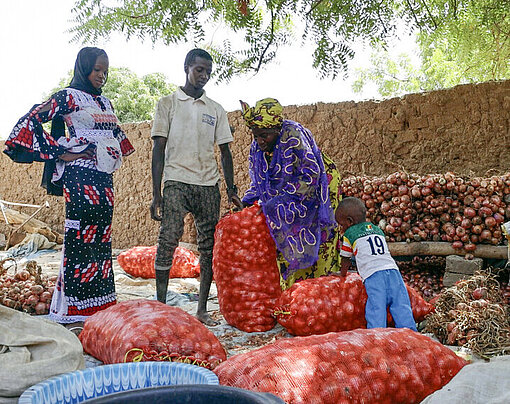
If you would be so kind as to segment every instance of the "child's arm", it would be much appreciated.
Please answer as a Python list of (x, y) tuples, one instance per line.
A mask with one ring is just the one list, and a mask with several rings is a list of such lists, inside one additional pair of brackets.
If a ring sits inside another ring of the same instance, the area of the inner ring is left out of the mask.
[(351, 261), (350, 258), (344, 257), (342, 257), (341, 260), (341, 265), (340, 276), (345, 277), (351, 265)]

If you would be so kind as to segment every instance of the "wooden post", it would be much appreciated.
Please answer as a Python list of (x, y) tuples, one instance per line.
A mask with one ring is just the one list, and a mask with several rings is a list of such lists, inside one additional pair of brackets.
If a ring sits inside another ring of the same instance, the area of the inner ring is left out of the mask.
[[(393, 256), (405, 256), (428, 255), (437, 255), (441, 256), (456, 255), (464, 256), (467, 252), (463, 249), (459, 250), (452, 247), (451, 243), (445, 242), (433, 242), (425, 241), (423, 242), (414, 242), (410, 243), (404, 242), (398, 242), (388, 243), (390, 251)], [(499, 246), (484, 244), (478, 244), (476, 250), (470, 253), (476, 257), (498, 259), (508, 259), (508, 250), (507, 246)]]

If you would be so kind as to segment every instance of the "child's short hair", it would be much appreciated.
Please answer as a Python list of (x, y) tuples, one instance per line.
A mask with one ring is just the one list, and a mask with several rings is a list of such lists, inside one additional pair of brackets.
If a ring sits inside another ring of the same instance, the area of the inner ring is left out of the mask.
[(199, 48), (195, 48), (188, 52), (185, 58), (184, 65), (185, 67), (188, 66), (192, 65), (196, 58), (199, 57), (203, 58), (207, 60), (213, 61), (212, 57), (208, 52), (204, 50)]
[(367, 212), (364, 202), (360, 199), (355, 197), (344, 197), (339, 203), (337, 208), (337, 212), (345, 213), (349, 215), (354, 219), (356, 223), (359, 223), (365, 221)]

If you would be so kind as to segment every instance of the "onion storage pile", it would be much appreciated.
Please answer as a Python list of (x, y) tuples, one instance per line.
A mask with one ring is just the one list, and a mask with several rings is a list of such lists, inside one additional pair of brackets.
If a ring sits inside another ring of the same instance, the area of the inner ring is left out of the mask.
[(440, 294), (443, 289), (443, 276), (445, 271), (446, 261), (445, 257), (433, 256), (426, 256), (422, 257), (418, 256), (414, 256), (411, 261), (399, 261), (398, 265), (405, 283), (417, 291), (424, 299), (428, 301)]
[(434, 333), (443, 344), (465, 346), (482, 357), (510, 353), (510, 336), (509, 307), (505, 304), (499, 283), (494, 275), (489, 272), (479, 272), (466, 280), (459, 281), (453, 286), (445, 290), (439, 297), (436, 303), (435, 312), (428, 316), (427, 321), (426, 331)]
[[(30, 261), (26, 264), (26, 268), (18, 271), (16, 261), (10, 257), (0, 262), (0, 303), (5, 306), (28, 313), (41, 315), (48, 314), (55, 285), (56, 277), (49, 278), (42, 274), (41, 267), (34, 261)], [(8, 269), (4, 268), (4, 264), (9, 261), (14, 261), (14, 273), (10, 274)]]
[(463, 249), (467, 254), (473, 253), (479, 243), (500, 244), (503, 238), (500, 225), (505, 219), (510, 220), (510, 173), (500, 176), (467, 179), (451, 173), (421, 176), (397, 171), (385, 177), (375, 177), (357, 176), (344, 179), (342, 185), (345, 196), (354, 196), (363, 200), (367, 208), (369, 219), (380, 226), (387, 236), (388, 241), (450, 241), (455, 249)]

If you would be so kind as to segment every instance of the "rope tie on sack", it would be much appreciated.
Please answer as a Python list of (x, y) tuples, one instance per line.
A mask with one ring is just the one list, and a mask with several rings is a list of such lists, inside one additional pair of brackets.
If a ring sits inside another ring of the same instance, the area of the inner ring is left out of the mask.
[(128, 362), (128, 357), (130, 353), (134, 352), (138, 352), (138, 354), (134, 356), (130, 362), (153, 361), (163, 361), (176, 362), (190, 364), (195, 365), (209, 369), (213, 368), (212, 364), (204, 360), (200, 360), (191, 356), (181, 356), (175, 353), (173, 354), (169, 354), (165, 352), (159, 352), (154, 351), (150, 353), (145, 352), (143, 349), (137, 348), (133, 348), (126, 352), (124, 359), (124, 363)]

